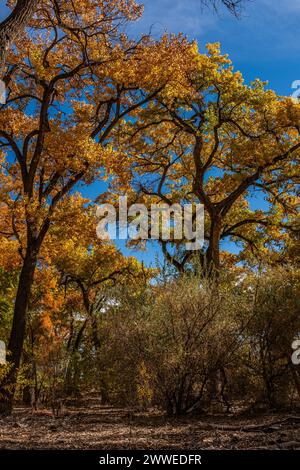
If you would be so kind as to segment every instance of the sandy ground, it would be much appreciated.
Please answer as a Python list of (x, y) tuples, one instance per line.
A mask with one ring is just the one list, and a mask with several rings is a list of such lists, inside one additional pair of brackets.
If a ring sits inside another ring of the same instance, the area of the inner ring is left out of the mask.
[(300, 449), (300, 413), (287, 413), (265, 414), (247, 418), (235, 415), (204, 416), (175, 419), (166, 418), (161, 413), (154, 411), (144, 413), (98, 406), (86, 409), (69, 409), (57, 418), (52, 417), (51, 412), (46, 410), (33, 413), (25, 408), (16, 408), (12, 416), (0, 419), (0, 449), (96, 449), (100, 450), (111, 449), (166, 449), (188, 449), (192, 450), (213, 449)]

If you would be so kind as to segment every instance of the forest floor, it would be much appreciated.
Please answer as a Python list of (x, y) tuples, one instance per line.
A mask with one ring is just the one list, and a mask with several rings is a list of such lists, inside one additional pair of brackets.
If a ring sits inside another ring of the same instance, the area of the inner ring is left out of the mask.
[(0, 418), (0, 449), (96, 449), (100, 450), (111, 449), (147, 449), (151, 450), (162, 449), (166, 450), (185, 449), (195, 450), (210, 449), (300, 449), (300, 413), (267, 413), (245, 417), (241, 414), (227, 415), (223, 414), (184, 418), (167, 418), (157, 411), (139, 412), (100, 406), (92, 406), (86, 409), (76, 408), (68, 409), (55, 419), (50, 411), (42, 410), (34, 413), (27, 408), (16, 408), (10, 417)]

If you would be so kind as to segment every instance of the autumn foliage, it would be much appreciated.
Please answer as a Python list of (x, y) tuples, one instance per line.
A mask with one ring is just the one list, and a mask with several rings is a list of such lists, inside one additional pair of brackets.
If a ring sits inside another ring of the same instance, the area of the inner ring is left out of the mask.
[[(7, 342), (9, 367), (1, 372), (0, 402), (3, 414), (11, 412), (14, 397), (35, 406), (51, 406), (55, 415), (69, 398), (79, 399), (92, 389), (103, 403), (161, 407), (170, 414), (189, 413), (209, 407), (215, 399), (228, 410), (240, 398), (275, 406), (290, 405), (300, 397), (300, 372), (290, 361), (290, 346), (299, 329), (299, 225), (297, 221), (300, 141), (300, 105), (289, 98), (279, 96), (258, 80), (248, 85), (216, 43), (203, 48), (181, 35), (165, 35), (157, 40), (146, 34), (135, 40), (125, 34), (127, 23), (139, 19), (143, 8), (132, 0), (78, 0), (55, 2), (44, 0), (40, 3), (28, 26), (6, 55), (4, 80), (8, 96), (0, 111), (0, 336)], [(114, 202), (125, 193), (131, 202), (150, 204), (202, 203), (205, 210), (205, 244), (197, 253), (184, 251), (184, 240), (159, 240), (164, 260), (156, 269), (146, 267), (134, 256), (126, 257), (114, 243), (96, 238), (96, 202)], [(93, 183), (99, 183), (95, 199), (81, 195)], [(264, 208), (253, 208), (252, 196), (259, 193)], [(235, 254), (222, 248), (225, 241), (236, 243)]]

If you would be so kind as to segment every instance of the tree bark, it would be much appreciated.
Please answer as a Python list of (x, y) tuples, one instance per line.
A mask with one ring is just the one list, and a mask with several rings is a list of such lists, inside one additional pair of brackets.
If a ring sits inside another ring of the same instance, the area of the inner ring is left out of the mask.
[(15, 7), (11, 13), (0, 25), (0, 65), (1, 67), (5, 59), (6, 52), (16, 38), (23, 30), (28, 20), (33, 13), (34, 9), (38, 2), (38, 0), (18, 0)]
[(0, 394), (1, 398), (0, 405), (0, 414), (10, 414), (12, 410), (13, 400), (15, 393), (18, 369), (20, 365), (26, 328), (26, 317), (31, 289), (33, 283), (34, 273), (37, 262), (38, 252), (38, 248), (32, 244), (29, 244), (24, 260), (19, 280), (17, 293), (15, 301), (13, 321), (10, 337), (8, 345), (9, 361), (11, 368), (0, 387)]
[(213, 274), (213, 272), (217, 272), (220, 268), (220, 241), (222, 225), (222, 217), (218, 214), (212, 214), (211, 217), (211, 224), (209, 240), (209, 245), (207, 250), (206, 259), (206, 270), (209, 275)]

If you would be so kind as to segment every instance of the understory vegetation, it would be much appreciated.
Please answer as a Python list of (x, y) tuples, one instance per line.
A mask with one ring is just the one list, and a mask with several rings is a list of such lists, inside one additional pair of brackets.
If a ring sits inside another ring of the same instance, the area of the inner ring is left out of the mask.
[(300, 331), (300, 279), (298, 270), (289, 266), (273, 268), (261, 268), (256, 272), (224, 273), (216, 278), (206, 278), (194, 271), (181, 276), (163, 275), (154, 285), (142, 284), (133, 289), (130, 284), (101, 288), (101, 308), (89, 319), (74, 300), (74, 287), (70, 293), (63, 287), (65, 299), (64, 314), (46, 325), (47, 318), (35, 318), (36, 312), (29, 311), (29, 329), (24, 351), (24, 358), (18, 384), (17, 400), (38, 408), (51, 407), (55, 416), (61, 412), (64, 405), (77, 403), (91, 393), (104, 405), (121, 406), (145, 410), (155, 407), (171, 415), (193, 414), (207, 412), (213, 406), (222, 411), (233, 411), (237, 403), (243, 408), (260, 407), (277, 409), (296, 406), (299, 402), (300, 369), (291, 362), (291, 343)]

